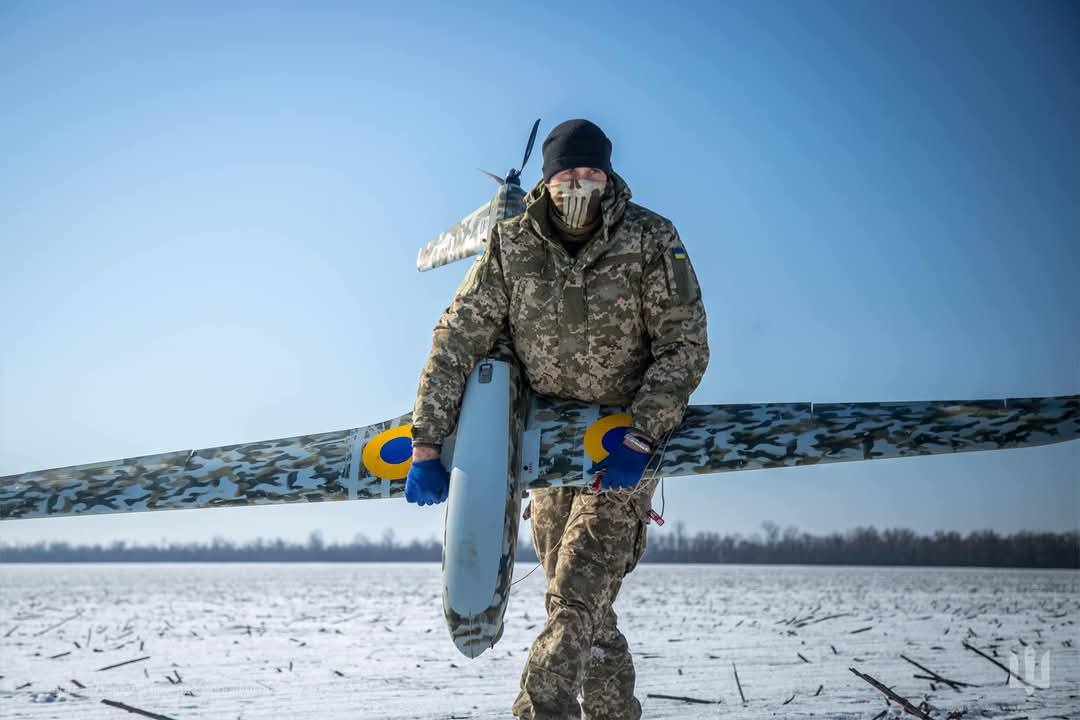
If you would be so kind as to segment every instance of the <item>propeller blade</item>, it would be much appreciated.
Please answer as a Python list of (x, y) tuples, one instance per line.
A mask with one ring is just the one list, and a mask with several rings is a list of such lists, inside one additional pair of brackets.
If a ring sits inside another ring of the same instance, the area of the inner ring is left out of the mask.
[(497, 182), (500, 186), (504, 184), (504, 179), (488, 171), (484, 170), (480, 168), (475, 168), (480, 172), (488, 176)]
[(532, 151), (540, 122), (540, 117), (534, 123), (528, 140), (523, 159), (520, 167), (518, 170), (518, 174), (523, 171)]

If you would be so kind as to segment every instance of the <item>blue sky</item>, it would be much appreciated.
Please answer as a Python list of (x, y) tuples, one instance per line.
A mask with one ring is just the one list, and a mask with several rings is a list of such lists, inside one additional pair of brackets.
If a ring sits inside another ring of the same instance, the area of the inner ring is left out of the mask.
[[(541, 137), (561, 119), (584, 116), (599, 123), (614, 141), (613, 163), (642, 203), (675, 221), (704, 287), (713, 353), (696, 402), (908, 400), (1066, 394), (1080, 391), (1080, 144), (1080, 16), (1071, 3), (470, 3), (466, 10), (443, 3), (7, 3), (0, 13), (0, 475), (111, 458), (354, 427), (408, 410), (434, 322), (467, 268), (464, 263), (421, 275), (413, 268), (417, 247), (489, 198), (495, 186), (473, 168), (502, 172), (518, 162), (531, 121), (541, 116)], [(933, 529), (1065, 529), (1080, 526), (1080, 442), (1032, 450), (733, 474), (667, 482), (666, 515), (693, 530), (751, 533), (765, 519), (819, 533), (868, 524)], [(392, 528), (401, 538), (441, 536), (442, 510), (389, 501), (3, 523), (0, 540), (69, 539), (79, 541), (301, 537), (318, 528), (330, 540)], [(540, 162), (533, 158), (524, 181), (535, 182)]]

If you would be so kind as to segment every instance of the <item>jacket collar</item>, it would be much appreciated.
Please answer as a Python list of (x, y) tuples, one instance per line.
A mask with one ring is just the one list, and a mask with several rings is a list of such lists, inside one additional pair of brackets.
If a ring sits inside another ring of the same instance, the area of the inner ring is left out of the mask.
[[(609, 229), (619, 223), (623, 216), (627, 205), (632, 195), (630, 188), (623, 178), (613, 171), (601, 199), (602, 227), (585, 246), (577, 257), (577, 264), (588, 265), (601, 255), (610, 242)], [(530, 229), (540, 237), (555, 245), (559, 245), (551, 228), (547, 213), (547, 206), (550, 201), (546, 183), (541, 179), (524, 198), (526, 209), (521, 221), (522, 226)]]

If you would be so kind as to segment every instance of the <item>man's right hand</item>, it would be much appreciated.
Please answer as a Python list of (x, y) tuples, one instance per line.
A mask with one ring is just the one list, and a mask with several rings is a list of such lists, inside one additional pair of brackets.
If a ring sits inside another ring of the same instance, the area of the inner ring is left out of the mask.
[(405, 497), (408, 502), (423, 506), (441, 503), (447, 499), (449, 486), (449, 475), (439, 459), (439, 451), (432, 448), (419, 447), (413, 449), (413, 460), (406, 479)]

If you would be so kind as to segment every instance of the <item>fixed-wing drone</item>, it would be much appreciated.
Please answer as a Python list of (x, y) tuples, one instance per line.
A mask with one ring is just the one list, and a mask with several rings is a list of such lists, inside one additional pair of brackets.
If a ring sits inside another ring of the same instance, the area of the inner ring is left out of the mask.
[[(628, 410), (540, 396), (519, 385), (513, 368), (501, 358), (483, 358), (470, 372), (455, 434), (444, 443), (442, 458), (451, 475), (443, 548), (443, 608), (451, 636), (462, 654), (475, 658), (498, 641), (509, 596), (522, 495), (529, 489), (592, 483), (585, 471), (606, 456), (630, 423)], [(401, 497), (411, 460), (410, 413), (391, 420), (341, 431), (205, 449), (179, 451), (0, 477), (0, 520), (90, 514)], [(1080, 439), (1080, 395), (1026, 399), (876, 403), (792, 403), (690, 406), (680, 427), (666, 437), (650, 461), (649, 473), (665, 477), (1042, 445)], [(422, 272), (482, 252), (493, 224), (525, 210), (519, 168), (499, 179), (495, 197), (420, 249), (417, 265)], [(528, 162), (539, 121), (533, 127), (522, 163)]]

